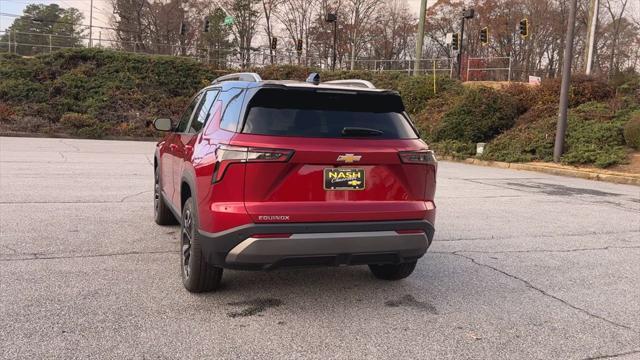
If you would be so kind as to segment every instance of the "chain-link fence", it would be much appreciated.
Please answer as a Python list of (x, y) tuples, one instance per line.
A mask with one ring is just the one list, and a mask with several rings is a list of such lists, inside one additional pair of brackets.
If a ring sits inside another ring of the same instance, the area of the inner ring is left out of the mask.
[[(331, 56), (315, 55), (309, 52), (299, 52), (294, 49), (286, 49), (252, 48), (248, 49), (234, 48), (220, 48), (209, 45), (188, 45), (127, 41), (102, 38), (100, 31), (97, 38), (77, 37), (30, 32), (10, 31), (0, 31), (0, 52), (6, 52), (24, 56), (32, 56), (69, 48), (78, 48), (90, 46), (119, 51), (146, 54), (185, 57), (209, 64), (219, 69), (234, 69), (266, 66), (271, 64), (284, 65), (301, 65), (326, 69), (331, 68)], [(460, 76), (463, 81), (510, 81), (512, 77), (512, 62), (510, 57), (466, 57), (462, 60)], [(413, 75), (416, 61), (412, 59), (374, 59), (361, 57), (352, 62), (347, 58), (335, 65), (337, 69), (349, 69), (382, 72), (405, 72)], [(454, 58), (434, 58), (420, 60), (418, 73), (453, 77), (457, 77), (457, 64)]]
[(467, 57), (463, 64), (467, 66), (462, 74), (465, 74), (463, 80), (468, 81), (511, 81), (512, 77), (512, 57)]

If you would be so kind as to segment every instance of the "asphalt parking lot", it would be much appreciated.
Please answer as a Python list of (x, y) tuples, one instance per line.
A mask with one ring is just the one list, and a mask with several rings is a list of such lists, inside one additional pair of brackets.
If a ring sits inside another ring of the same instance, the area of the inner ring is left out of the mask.
[(220, 292), (202, 295), (188, 294), (180, 284), (177, 227), (157, 227), (152, 219), (152, 143), (58, 139), (0, 138), (0, 359), (32, 358), (371, 358), (534, 359), (640, 358), (640, 188), (548, 175), (441, 162), (436, 203), (438, 207), (435, 242), (410, 278), (397, 283), (375, 280), (366, 267), (321, 268), (264, 272), (226, 271)]

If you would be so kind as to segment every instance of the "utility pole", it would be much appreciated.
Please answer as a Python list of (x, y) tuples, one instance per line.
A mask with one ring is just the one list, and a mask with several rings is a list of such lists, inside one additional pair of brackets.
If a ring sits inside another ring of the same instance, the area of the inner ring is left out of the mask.
[(423, 52), (423, 43), (425, 30), (426, 12), (427, 0), (421, 0), (419, 19), (418, 32), (416, 42), (416, 52), (415, 57), (414, 70), (413, 75), (419, 75), (420, 69), (420, 62), (422, 58)]
[(355, 7), (355, 11), (353, 29), (353, 41), (352, 45), (350, 69), (351, 71), (355, 70), (356, 49), (357, 43), (358, 37), (357, 39), (357, 34), (358, 24), (357, 24), (359, 17), (359, 7)]
[(567, 30), (565, 40), (565, 44), (561, 87), (559, 107), (559, 116), (557, 124), (554, 151), (554, 162), (560, 162), (560, 160), (564, 151), (564, 143), (567, 126), (568, 99), (571, 74), (572, 57), (576, 15), (577, 0), (570, 0), (569, 16), (567, 24)]
[(336, 61), (336, 57), (337, 35), (337, 13), (328, 13), (326, 17), (326, 22), (333, 23), (333, 39), (332, 54), (332, 58), (331, 71), (335, 71)]
[(90, 5), (90, 23), (89, 28), (90, 26), (89, 33), (89, 48), (91, 48), (93, 44), (92, 33), (92, 29), (93, 11), (93, 0), (91, 0)]
[(461, 19), (461, 23), (460, 40), (459, 39), (460, 44), (457, 56), (457, 77), (460, 81), (461, 79), (462, 56), (463, 50), (463, 42), (464, 34), (465, 20), (464, 15)]
[(464, 34), (465, 20), (474, 18), (475, 13), (475, 9), (463, 9), (461, 20), (460, 43), (458, 55), (457, 77), (461, 80), (461, 73), (462, 59), (464, 44)]
[(588, 36), (586, 52), (585, 57), (585, 71), (586, 75), (591, 75), (592, 71), (594, 53), (595, 41), (595, 36), (597, 25), (599, 9), (599, 0), (590, 0), (590, 8), (588, 30)]

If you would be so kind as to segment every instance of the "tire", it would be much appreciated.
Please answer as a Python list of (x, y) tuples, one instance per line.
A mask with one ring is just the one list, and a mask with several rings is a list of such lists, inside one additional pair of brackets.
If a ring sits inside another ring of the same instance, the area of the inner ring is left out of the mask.
[(180, 237), (181, 274), (184, 287), (190, 292), (196, 293), (214, 291), (219, 287), (224, 269), (208, 264), (206, 259), (203, 255), (198, 230), (198, 223), (197, 212), (192, 198), (188, 198), (183, 206)]
[(168, 207), (163, 196), (161, 191), (160, 180), (160, 175), (158, 166), (156, 167), (154, 177), (154, 218), (155, 222), (159, 225), (174, 225), (178, 224), (178, 222), (174, 215)]
[(369, 267), (374, 276), (379, 279), (386, 280), (398, 280), (403, 279), (411, 275), (415, 268), (418, 261), (413, 261), (405, 263), (397, 264), (383, 264), (385, 265), (370, 264)]

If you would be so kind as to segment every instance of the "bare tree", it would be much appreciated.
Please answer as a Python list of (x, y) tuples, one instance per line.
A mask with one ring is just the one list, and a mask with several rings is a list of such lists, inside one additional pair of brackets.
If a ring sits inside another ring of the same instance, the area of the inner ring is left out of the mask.
[[(284, 36), (278, 48), (294, 49), (298, 40), (303, 40), (303, 53), (289, 52), (288, 61), (315, 66), (327, 66), (330, 62), (333, 44), (333, 25), (324, 21), (328, 12), (338, 14), (336, 50), (338, 67), (355, 69), (357, 58), (372, 60), (391, 60), (403, 69), (402, 60), (412, 60), (415, 35), (416, 17), (408, 9), (407, 0), (221, 0), (214, 2), (207, 0), (110, 0), (114, 9), (113, 24), (117, 47), (127, 50), (167, 54), (210, 57), (212, 47), (221, 58), (230, 58), (220, 54), (228, 47), (237, 60), (236, 66), (246, 67), (252, 65), (251, 56), (259, 49), (252, 44), (258, 42), (270, 44), (276, 33)], [(460, 31), (460, 18), (463, 7), (476, 8), (476, 17), (465, 24), (465, 53), (471, 57), (508, 57), (512, 60), (515, 79), (525, 79), (528, 74), (543, 76), (555, 76), (562, 61), (567, 13), (567, 0), (438, 0), (428, 8), (424, 56), (452, 59), (455, 55), (446, 40), (446, 34)], [(640, 16), (637, 12), (640, 0), (601, 0), (603, 14), (600, 18), (596, 34), (596, 55), (593, 62), (597, 72), (614, 74), (631, 66), (637, 70), (640, 65), (638, 45), (640, 37)], [(579, 6), (574, 45), (577, 53), (585, 49), (588, 13), (585, 1)], [(529, 36), (525, 39), (518, 35), (517, 26), (519, 19), (529, 18)], [(216, 34), (203, 33), (205, 15), (211, 20), (215, 18)], [(479, 30), (485, 26), (489, 27), (489, 43), (483, 46), (479, 39)], [(580, 68), (584, 62), (581, 56), (570, 60), (575, 68)], [(274, 63), (287, 58), (278, 59), (269, 45), (269, 62)], [(234, 21), (232, 25), (224, 25), (226, 15), (231, 15)], [(498, 67), (496, 63), (480, 60), (487, 67)], [(183, 22), (187, 25), (185, 34), (181, 34), (180, 26)], [(221, 4), (226, 10), (217, 9)]]
[[(299, 40), (303, 41), (306, 46), (305, 47), (308, 51), (309, 39), (308, 29), (311, 27), (315, 8), (314, 4), (316, 0), (284, 0), (275, 15), (282, 24), (294, 44)], [(298, 63), (301, 63), (302, 52), (298, 51), (297, 55)]]
[(350, 22), (349, 43), (351, 47), (351, 59), (350, 66), (351, 70), (355, 70), (355, 61), (359, 51), (367, 44), (366, 38), (367, 32), (363, 30), (370, 26), (373, 18), (374, 12), (379, 8), (382, 2), (378, 0), (347, 0), (346, 3), (348, 11), (350, 11)]
[(259, 4), (259, 0), (226, 0), (227, 7), (234, 19), (232, 30), (238, 47), (241, 66), (244, 68), (251, 66), (251, 61), (252, 43), (253, 39), (256, 34), (256, 29), (261, 17), (261, 13), (258, 8)]
[(616, 51), (622, 27), (622, 20), (627, 6), (628, 0), (605, 0), (603, 5), (611, 17), (611, 22), (613, 25), (612, 34), (611, 32), (612, 38), (610, 42), (610, 48), (608, 72), (611, 76), (614, 71), (619, 72), (618, 64), (615, 62), (616, 58)]
[(273, 31), (272, 16), (278, 7), (284, 0), (261, 0), (262, 6), (263, 8), (264, 26), (265, 33), (267, 37), (267, 41), (269, 50), (270, 59), (270, 63), (273, 64), (275, 63), (274, 55), (274, 51), (271, 46), (271, 44), (273, 37)]
[(377, 59), (390, 60), (397, 60), (404, 59), (411, 56), (411, 40), (414, 36), (416, 30), (417, 20), (410, 11), (406, 0), (388, 0), (382, 4), (380, 10), (376, 12), (375, 16), (374, 25), (371, 29), (372, 35), (371, 45), (372, 51), (371, 55)]

